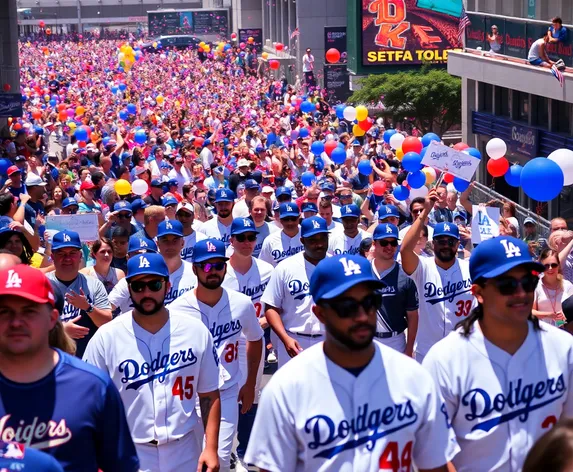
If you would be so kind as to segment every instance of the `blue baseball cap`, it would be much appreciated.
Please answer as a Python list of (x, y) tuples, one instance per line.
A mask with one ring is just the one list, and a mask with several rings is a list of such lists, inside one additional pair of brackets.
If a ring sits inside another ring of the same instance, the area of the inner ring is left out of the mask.
[(151, 187), (162, 188), (163, 184), (163, 182), (159, 179), (153, 179), (151, 182)]
[(192, 258), (192, 263), (198, 263), (217, 258), (221, 258), (228, 260), (226, 256), (226, 250), (225, 245), (222, 241), (212, 238), (198, 241), (194, 247), (194, 252)]
[(257, 181), (253, 179), (247, 179), (244, 183), (246, 189), (260, 189), (260, 187)]
[(302, 204), (302, 212), (309, 212), (318, 213), (318, 209), (317, 205), (311, 202), (306, 202)]
[(177, 205), (178, 203), (177, 199), (172, 196), (167, 196), (162, 198), (162, 203), (164, 207), (166, 207), (170, 205)]
[(362, 145), (359, 140), (355, 139), (352, 143), (353, 146), (362, 146)]
[(341, 209), (341, 218), (350, 217), (360, 218), (360, 210), (358, 206), (354, 204), (349, 204), (351, 205), (344, 205)]
[(387, 223), (380, 223), (375, 229), (373, 236), (373, 240), (379, 240), (383, 239), (392, 238), (399, 239), (399, 233), (398, 229), (395, 225)]
[(231, 235), (244, 234), (242, 233), (250, 232), (259, 233), (252, 219), (246, 218), (236, 218), (232, 220), (231, 229)]
[(279, 205), (279, 215), (280, 219), (288, 217), (296, 217), (300, 216), (300, 212), (298, 206), (294, 203), (288, 202), (286, 202)]
[(439, 223), (434, 227), (433, 240), (441, 236), (448, 236), (459, 240), (460, 239), (458, 227), (454, 223), (445, 222)]
[(470, 258), (470, 277), (474, 282), (481, 278), (490, 279), (501, 275), (518, 266), (525, 265), (533, 271), (544, 272), (544, 266), (540, 263), (535, 261), (530, 253), (528, 244), (521, 240), (510, 236), (499, 236), (480, 243), (473, 251)]
[(205, 147), (211, 144), (212, 144), (210, 139), (205, 139), (203, 143), (203, 147)]
[(180, 237), (184, 237), (183, 231), (183, 227), (181, 223), (177, 220), (169, 220), (161, 222), (158, 226), (157, 238), (160, 238), (164, 236), (170, 235), (174, 235)]
[(276, 188), (275, 194), (276, 198), (277, 198), (283, 195), (287, 195), (290, 197), (292, 197), (292, 192), (290, 188), (283, 186)]
[(57, 232), (53, 237), (52, 250), (54, 251), (59, 249), (68, 248), (74, 248), (81, 249), (82, 246), (80, 238), (78, 233), (74, 231), (68, 230)]
[(370, 262), (365, 258), (359, 255), (343, 254), (323, 259), (317, 265), (310, 279), (309, 291), (315, 303), (317, 303), (322, 299), (332, 299), (342, 294), (347, 290), (361, 283), (371, 283), (375, 288), (383, 287), (384, 283), (382, 282), (373, 274)]
[(133, 235), (129, 238), (128, 247), (128, 254), (135, 252), (142, 251), (144, 250), (148, 252), (159, 252), (156, 244), (153, 240), (137, 235)]
[(130, 203), (126, 201), (120, 201), (114, 204), (114, 212), (118, 212), (123, 211), (127, 212), (132, 213), (132, 207)]
[(179, 184), (178, 180), (176, 179), (169, 179), (167, 182), (167, 186), (178, 186)]
[(166, 262), (161, 254), (149, 252), (151, 253), (140, 254), (129, 259), (127, 265), (127, 271), (126, 280), (136, 276), (145, 275), (155, 275), (166, 278), (169, 278), (169, 271)]
[(392, 205), (380, 205), (377, 210), (378, 214), (378, 218), (379, 220), (383, 220), (386, 218), (390, 217), (394, 217), (398, 218), (400, 217), (398, 208), (396, 206)]
[(301, 237), (310, 237), (317, 234), (324, 233), (329, 233), (326, 220), (318, 216), (314, 216), (307, 218), (303, 219), (301, 223)]
[(335, 185), (329, 182), (326, 182), (321, 185), (321, 190), (324, 191), (330, 191), (334, 192), (335, 190)]
[(149, 206), (145, 201), (139, 198), (138, 199), (134, 199), (131, 203), (131, 208), (133, 213), (134, 213)]
[(221, 188), (216, 191), (215, 202), (215, 203), (222, 202), (234, 202), (235, 198), (235, 196), (234, 192), (228, 189), (224, 188)]
[(69, 198), (65, 198), (62, 202), (62, 208), (67, 208), (71, 206), (79, 206), (78, 202), (73, 198), (67, 197)]
[(453, 220), (455, 221), (456, 218), (460, 218), (464, 220), (465, 223), (467, 220), (465, 214), (461, 212), (454, 212), (453, 215)]

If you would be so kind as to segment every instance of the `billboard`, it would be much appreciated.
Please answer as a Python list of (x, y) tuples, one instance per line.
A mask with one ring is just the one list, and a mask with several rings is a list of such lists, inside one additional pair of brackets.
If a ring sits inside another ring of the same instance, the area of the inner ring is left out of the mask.
[(324, 64), (324, 85), (327, 92), (327, 100), (330, 105), (334, 105), (345, 102), (349, 98), (352, 93), (349, 86), (349, 77), (346, 64)]
[(400, 65), (418, 65), (424, 63), (446, 64), (448, 50), (462, 48), (458, 36), (459, 22), (463, 12), (463, 0), (360, 0), (362, 17), (361, 27), (362, 47), (362, 66)]
[[(263, 34), (261, 28), (251, 28), (249, 29), (239, 29), (238, 32), (239, 39), (239, 43), (244, 43), (250, 47), (254, 47), (257, 52), (261, 52), (263, 43)], [(249, 36), (253, 38), (253, 42), (252, 45), (249, 45), (248, 40)]]
[(324, 26), (324, 50), (327, 51), (332, 48), (336, 49), (340, 52), (341, 56), (339, 63), (343, 64), (347, 63), (347, 57), (346, 26), (334, 27), (328, 26)]
[(204, 34), (227, 36), (229, 27), (228, 14), (228, 10), (204, 10), (157, 11), (148, 12), (148, 22), (149, 34), (152, 36), (175, 35), (206, 35)]

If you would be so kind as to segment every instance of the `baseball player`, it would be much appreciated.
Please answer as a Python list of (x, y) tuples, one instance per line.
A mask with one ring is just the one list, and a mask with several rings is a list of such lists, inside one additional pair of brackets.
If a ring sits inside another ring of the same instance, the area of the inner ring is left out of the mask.
[(277, 347), (279, 368), (304, 349), (320, 342), (324, 339), (324, 328), (312, 311), (313, 303), (308, 290), (310, 279), (318, 263), (326, 257), (328, 246), (328, 232), (326, 220), (319, 216), (303, 219), (301, 226), (301, 240), (304, 246), (304, 252), (295, 255), (280, 263), (272, 274), (261, 300), (265, 305), (265, 313), (267, 321), (280, 342), (273, 341), (273, 345)]
[[(221, 418), (218, 452), (222, 471), (227, 472), (230, 468), (230, 456), (238, 420), (237, 398), (242, 404), (242, 412), (246, 413), (251, 407), (254, 400), (258, 367), (261, 360), (263, 332), (257, 319), (255, 309), (250, 298), (247, 295), (221, 287), (226, 271), (225, 245), (222, 241), (215, 239), (207, 239), (196, 243), (193, 258), (193, 268), (198, 281), (197, 287), (176, 300), (170, 307), (170, 311), (190, 315), (200, 320), (209, 328), (214, 340), (214, 345), (220, 360), (219, 367), (219, 387), (221, 398)], [(248, 372), (245, 384), (240, 389), (241, 377), (238, 358), (241, 333), (245, 335), (247, 342), (246, 348)]]
[(176, 219), (181, 223), (184, 242), (184, 246), (181, 252), (181, 259), (184, 261), (191, 261), (194, 247), (197, 241), (208, 238), (204, 234), (194, 230), (193, 226), (194, 220), (194, 208), (192, 204), (185, 202), (178, 203), (176, 214)]
[(379, 206), (376, 212), (373, 216), (374, 221), (368, 229), (368, 233), (373, 233), (379, 224), (385, 223), (393, 225), (397, 227), (399, 226), (400, 214), (398, 208), (395, 206), (390, 204), (385, 206), (384, 204)]
[(258, 258), (261, 251), (264, 240), (272, 233), (281, 231), (277, 226), (269, 224), (266, 220), (270, 206), (267, 206), (267, 199), (262, 196), (255, 196), (251, 203), (251, 208), (250, 215), (255, 224), (257, 231), (257, 240), (252, 256)]
[(472, 291), (479, 303), (471, 312), (470, 316), (460, 322), (456, 330), (432, 347), (422, 363), (433, 376), (444, 396), (446, 409), (461, 449), (452, 461), (457, 471), (518, 471), (522, 468), (526, 455), (536, 440), (560, 419), (573, 417), (573, 339), (567, 332), (543, 323), (532, 315), (534, 292), (544, 266), (532, 260), (527, 243), (510, 236), (500, 236), (481, 243), (473, 252), (469, 262), (472, 281)]
[(433, 240), (434, 258), (417, 256), (415, 249), (423, 225), (437, 198), (434, 188), (429, 193), (422, 212), (415, 220), (404, 238), (400, 251), (403, 271), (414, 280), (418, 291), (419, 307), (419, 322), (415, 348), (415, 357), (420, 363), (428, 351), (436, 342), (445, 337), (452, 331), (457, 323), (467, 317), (475, 303), (471, 290), (471, 281), (468, 261), (456, 258), (459, 244), (459, 231), (456, 225), (448, 223), (439, 223), (434, 227)]
[(270, 234), (264, 241), (258, 258), (276, 267), (282, 260), (299, 253), (304, 249), (300, 239), (300, 231), (299, 224), (300, 212), (298, 206), (294, 203), (282, 203), (279, 208), (280, 221), (283, 227), (282, 230)]
[(329, 241), (329, 254), (333, 255), (348, 254), (358, 254), (360, 251), (360, 244), (364, 238), (371, 237), (368, 233), (358, 228), (360, 220), (360, 209), (355, 203), (341, 207), (341, 218), (343, 227), (343, 231), (339, 231), (333, 234)]
[[(416, 285), (405, 273), (400, 265), (395, 260), (398, 244), (398, 227), (392, 224), (380, 224), (373, 233), (374, 247), (374, 257), (371, 262), (373, 273), (386, 285), (381, 289), (382, 297), (382, 306), (378, 312), (376, 336), (380, 342), (412, 357), (418, 325), (418, 301)], [(405, 332), (407, 328), (407, 340)]]
[[(166, 308), (164, 300), (169, 289), (169, 269), (161, 254), (148, 253), (135, 256), (129, 260), (126, 278), (134, 309), (111, 322), (91, 340), (83, 359), (108, 373), (119, 391), (127, 413), (127, 419), (140, 461), (142, 471), (157, 472), (189, 470), (194, 472), (205, 465), (208, 470), (218, 470), (217, 448), (220, 413), (218, 359), (214, 351), (212, 338), (208, 330), (199, 320)], [(201, 454), (203, 433), (195, 407), (198, 396), (205, 427), (205, 449)]]
[(233, 218), (232, 213), (234, 202), (236, 197), (234, 192), (225, 188), (221, 188), (216, 191), (216, 196), (214, 204), (217, 212), (217, 216), (205, 222), (198, 230), (209, 238), (214, 238), (224, 242), (226, 247), (228, 247), (230, 243), (230, 229)]
[[(50, 335), (60, 315), (55, 307), (55, 296), (49, 279), (40, 270), (24, 265), (17, 265), (0, 271), (0, 437), (2, 441), (15, 441), (25, 446), (44, 451), (54, 457), (67, 472), (97, 471), (136, 472), (139, 468), (139, 463), (125, 416), (125, 412), (119, 393), (107, 374), (57, 349), (50, 347)], [(45, 470), (33, 467), (33, 471)], [(11, 448), (12, 455), (17, 451)]]
[[(227, 264), (227, 272), (222, 286), (240, 292), (250, 297), (256, 311), (260, 326), (264, 329), (268, 327), (262, 308), (261, 298), (274, 269), (270, 264), (256, 258), (252, 255), (257, 239), (257, 230), (253, 220), (246, 218), (237, 218), (232, 222), (231, 235), (231, 245), (234, 250)], [(258, 403), (264, 363), (260, 362), (258, 369), (253, 408), (244, 414), (239, 413), (237, 454), (240, 461), (243, 457), (247, 446)], [(239, 341), (239, 365), (244, 383), (248, 373), (246, 349), (246, 337), (242, 334)]]
[(443, 400), (429, 373), (413, 360), (373, 340), (376, 330), (376, 314), (381, 295), (374, 290), (383, 285), (372, 273), (369, 261), (361, 256), (346, 254), (325, 259), (318, 263), (310, 281), (310, 292), (314, 301), (313, 314), (326, 327), (325, 341), (307, 349), (274, 375), (263, 391), (252, 435), (245, 459), (266, 471), (297, 472), (349, 471), (371, 472), (383, 470), (404, 471), (416, 470), (447, 472), (447, 463), (459, 450), (452, 430), (445, 415)]

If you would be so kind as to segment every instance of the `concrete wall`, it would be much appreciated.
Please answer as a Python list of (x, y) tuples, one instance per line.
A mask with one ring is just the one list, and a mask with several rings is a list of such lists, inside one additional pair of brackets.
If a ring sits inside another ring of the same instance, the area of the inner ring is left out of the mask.
[(231, 6), (232, 8), (232, 20), (231, 27), (232, 31), (236, 31), (240, 28), (261, 28), (263, 24), (262, 14), (263, 10), (261, 0), (232, 0)]
[[(528, 4), (529, 0), (466, 0), (466, 10), (473, 11), (517, 17), (528, 17)], [(535, 19), (542, 20), (549, 20), (555, 16), (560, 16), (564, 23), (573, 23), (573, 0), (535, 0)]]

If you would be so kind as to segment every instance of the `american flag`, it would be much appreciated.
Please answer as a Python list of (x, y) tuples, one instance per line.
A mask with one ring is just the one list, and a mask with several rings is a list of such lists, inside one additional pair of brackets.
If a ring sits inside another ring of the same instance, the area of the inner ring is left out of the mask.
[(290, 36), (290, 38), (291, 40), (300, 35), (300, 32), (298, 27), (296, 28), (295, 29)]
[(559, 82), (561, 86), (562, 88), (564, 84), (564, 76), (562, 72), (554, 65), (551, 68), (551, 72), (554, 76)]
[(471, 22), (466, 12), (464, 7), (462, 5), (462, 11), (459, 22), (458, 31), (458, 41), (463, 44), (463, 40), (464, 34), (466, 28), (471, 25)]

